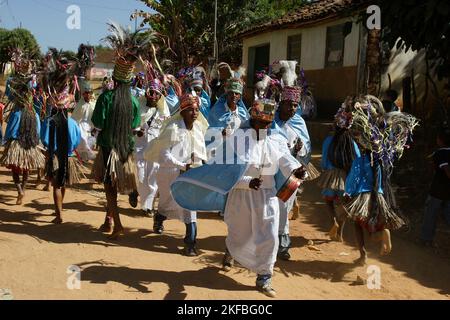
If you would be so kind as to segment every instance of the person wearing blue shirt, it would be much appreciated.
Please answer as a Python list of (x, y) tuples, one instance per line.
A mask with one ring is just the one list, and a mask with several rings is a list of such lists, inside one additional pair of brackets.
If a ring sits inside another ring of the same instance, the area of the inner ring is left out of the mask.
[[(301, 92), (301, 87), (286, 86), (283, 90), (280, 103), (275, 114), (274, 120), (271, 127), (271, 134), (278, 133), (286, 139), (287, 146), (291, 153), (306, 169), (311, 155), (311, 143), (307, 127), (301, 115), (301, 107), (299, 107)], [(278, 258), (285, 260), (290, 260), (289, 250), (291, 243), (289, 235), (289, 223), (288, 214), (293, 208), (294, 204), (297, 199), (297, 192), (294, 192), (287, 202), (279, 200), (280, 210), (279, 233), (279, 239)], [(317, 177), (307, 171), (311, 179)]]
[(81, 176), (81, 165), (80, 161), (77, 157), (75, 150), (80, 143), (81, 135), (80, 129), (76, 121), (71, 118), (66, 110), (58, 108), (53, 108), (53, 113), (52, 117), (46, 119), (49, 125), (45, 125), (42, 134), (42, 141), (48, 152), (48, 158), (46, 168), (46, 175), (49, 179), (53, 187), (53, 196), (55, 207), (55, 218), (52, 222), (56, 224), (62, 223), (61, 215), (64, 197), (66, 189), (66, 185), (72, 185), (80, 182)]
[(345, 190), (345, 180), (347, 175), (356, 156), (359, 156), (359, 149), (352, 137), (349, 129), (351, 125), (351, 112), (349, 109), (350, 101), (349, 104), (340, 108), (335, 116), (334, 130), (333, 134), (325, 138), (322, 147), (322, 151), (321, 166), (323, 171), (318, 180), (318, 186), (322, 188), (322, 193), (328, 210), (332, 220), (332, 226), (329, 232), (331, 240), (343, 242), (343, 230), (346, 219), (342, 206), (343, 195)]
[[(12, 171), (13, 180), (16, 186), (18, 193), (16, 204), (22, 204), (30, 170), (44, 168), (45, 158), (38, 148), (39, 142), (40, 121), (33, 108), (33, 91), (29, 84), (31, 77), (23, 74), (17, 74), (12, 78), (10, 78), (8, 86), (10, 94), (9, 98), (14, 102), (14, 108), (9, 117), (4, 138), (7, 143), (1, 162), (5, 166)], [(22, 181), (20, 181), (20, 175), (22, 175)]]

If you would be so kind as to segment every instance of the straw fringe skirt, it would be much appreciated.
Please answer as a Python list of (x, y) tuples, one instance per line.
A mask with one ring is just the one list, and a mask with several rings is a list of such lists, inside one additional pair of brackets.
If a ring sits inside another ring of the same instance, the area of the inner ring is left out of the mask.
[(345, 189), (346, 172), (344, 170), (338, 169), (333, 169), (322, 172), (319, 179), (317, 182), (318, 186), (322, 188), (323, 189), (330, 189), (340, 191), (344, 191)]
[[(84, 168), (83, 164), (79, 161), (77, 157), (68, 157), (68, 170), (69, 170), (65, 185), (71, 186), (77, 184), (81, 183), (81, 180), (86, 177), (83, 172)], [(59, 170), (59, 166), (58, 159), (54, 154), (52, 163), (53, 163), (52, 173), (48, 176), (54, 177), (57, 176), (57, 171)]]
[(361, 222), (367, 226), (369, 231), (372, 232), (379, 231), (385, 228), (392, 230), (396, 230), (405, 225), (405, 221), (392, 210), (385, 200), (382, 194), (378, 193), (374, 196), (369, 192), (362, 193), (355, 197), (348, 203), (344, 205), (344, 208), (350, 217), (354, 220)]
[(106, 163), (103, 148), (97, 154), (92, 170), (94, 178), (98, 183), (110, 183), (114, 186), (117, 186), (118, 193), (124, 194), (128, 194), (137, 189), (137, 171), (135, 162), (132, 154), (129, 155), (125, 163), (122, 163), (116, 150), (112, 149), (107, 159)]
[(310, 181), (316, 179), (321, 175), (320, 173), (312, 163), (311, 162), (305, 165), (304, 166), (304, 167), (308, 175), (307, 179), (305, 180)]
[(0, 160), (1, 164), (7, 167), (14, 167), (26, 170), (40, 169), (45, 167), (45, 157), (38, 146), (28, 149), (24, 149), (17, 140), (10, 140), (7, 144), (4, 151), (2, 158)]

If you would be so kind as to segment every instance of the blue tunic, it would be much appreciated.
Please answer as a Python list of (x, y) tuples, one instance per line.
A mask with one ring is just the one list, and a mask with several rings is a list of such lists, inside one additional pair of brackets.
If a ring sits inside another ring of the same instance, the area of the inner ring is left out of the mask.
[[(11, 112), (7, 125), (5, 133), (5, 140), (6, 140), (12, 139), (17, 140), (19, 136), (22, 110), (16, 110)], [(39, 139), (39, 134), (41, 129), (40, 120), (37, 114), (35, 114), (36, 118), (37, 134)]]
[[(326, 137), (323, 143), (322, 147), (322, 151), (321, 166), (323, 170), (330, 170), (335, 169), (335, 168), (331, 162), (328, 157), (328, 153), (330, 146), (331, 143), (333, 139), (333, 135)], [(341, 191), (337, 192), (334, 190), (329, 189), (325, 189), (322, 191), (322, 195), (327, 196), (332, 196), (330, 197), (337, 195), (342, 196), (343, 192)], [(353, 144), (355, 152), (356, 157), (360, 157), (361, 156), (360, 151), (356, 143), (353, 140)]]
[[(79, 127), (76, 121), (69, 117), (68, 120), (68, 156), (71, 156), (73, 152), (77, 147), (80, 142), (81, 136), (81, 132)], [(47, 149), (49, 146), (50, 131), (50, 127), (48, 124), (51, 118), (47, 118), (44, 122), (43, 129), (41, 133), (42, 138), (42, 142)], [(56, 152), (57, 148), (56, 130), (55, 129), (54, 148)]]
[[(374, 188), (374, 177), (373, 168), (371, 165), (370, 156), (366, 154), (356, 156), (353, 162), (349, 173), (347, 176), (345, 184), (345, 193), (351, 196), (356, 196), (361, 193), (367, 192), (371, 192)], [(377, 177), (378, 181), (378, 188), (377, 192), (381, 194), (383, 193), (382, 186), (382, 182), (381, 167), (378, 166), (376, 170)]]

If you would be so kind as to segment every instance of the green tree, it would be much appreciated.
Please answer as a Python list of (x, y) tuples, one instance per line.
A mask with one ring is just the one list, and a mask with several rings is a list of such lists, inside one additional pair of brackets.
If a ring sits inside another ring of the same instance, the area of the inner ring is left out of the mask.
[(9, 61), (9, 51), (11, 48), (18, 47), (22, 48), (30, 57), (34, 58), (38, 58), (40, 55), (40, 49), (38, 44), (35, 38), (31, 32), (26, 29), (21, 28), (17, 28), (12, 30), (0, 29), (0, 63), (3, 64)]
[[(152, 12), (141, 11), (131, 17), (139, 16), (143, 18), (142, 26), (148, 25), (163, 36), (166, 41), (166, 46), (170, 48), (169, 52), (165, 52), (165, 56), (171, 57), (177, 66), (183, 66), (200, 61), (192, 61), (192, 56), (203, 62), (209, 56), (213, 56), (214, 40), (214, 27), (215, 1), (193, 0), (140, 0), (150, 8)], [(300, 6), (305, 1), (301, 0), (220, 0), (218, 4), (218, 11), (217, 34), (219, 60), (239, 63), (241, 59), (241, 41), (235, 36), (241, 31), (253, 25), (275, 19)]]

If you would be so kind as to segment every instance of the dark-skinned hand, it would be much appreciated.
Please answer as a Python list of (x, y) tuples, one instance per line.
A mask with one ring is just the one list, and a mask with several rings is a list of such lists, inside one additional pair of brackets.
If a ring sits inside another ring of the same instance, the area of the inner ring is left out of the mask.
[(255, 190), (259, 190), (260, 187), (263, 181), (262, 179), (258, 178), (254, 178), (250, 181), (249, 186), (250, 188)]
[(302, 167), (300, 167), (293, 171), (294, 176), (297, 178), (302, 180), (305, 179), (306, 174), (306, 170)]

